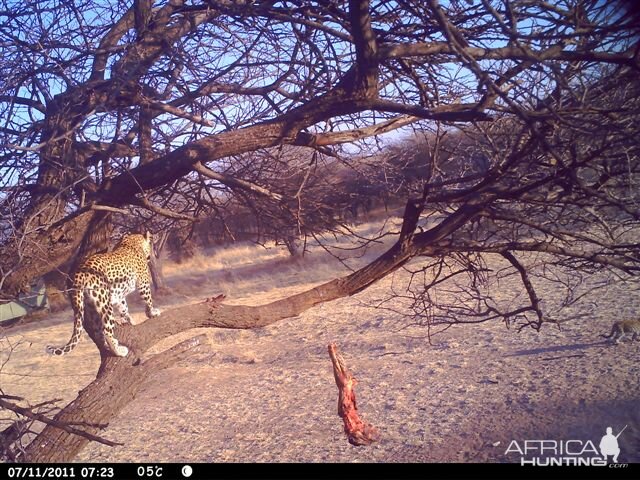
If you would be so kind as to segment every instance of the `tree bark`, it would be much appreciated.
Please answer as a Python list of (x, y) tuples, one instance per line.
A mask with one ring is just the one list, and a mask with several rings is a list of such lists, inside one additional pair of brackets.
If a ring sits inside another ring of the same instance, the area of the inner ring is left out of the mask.
[(58, 312), (63, 310), (69, 306), (69, 301), (66, 294), (68, 274), (68, 265), (67, 268), (62, 267), (51, 271), (43, 277), (45, 284), (45, 290), (49, 307), (49, 311), (52, 313)]
[[(139, 205), (145, 199), (139, 195), (175, 182), (208, 162), (282, 144), (315, 146), (329, 143), (341, 143), (350, 137), (348, 132), (311, 135), (304, 129), (332, 118), (372, 110), (403, 113), (411, 116), (352, 132), (356, 137), (375, 134), (418, 118), (451, 121), (485, 120), (490, 118), (473, 105), (455, 104), (432, 108), (401, 104), (379, 99), (379, 78), (380, 52), (370, 15), (370, 0), (349, 0), (349, 18), (356, 56), (355, 61), (345, 72), (337, 83), (326, 91), (295, 107), (270, 119), (234, 130), (224, 131), (190, 142), (154, 159), (151, 147), (152, 108), (154, 93), (139, 81), (151, 65), (187, 32), (218, 15), (216, 8), (172, 20), (172, 15), (182, 8), (183, 1), (170, 2), (152, 12), (148, 0), (139, 0), (106, 34), (100, 46), (104, 53), (116, 46), (129, 29), (136, 28), (137, 40), (113, 66), (110, 78), (104, 79), (108, 53), (96, 54), (90, 80), (69, 88), (47, 105), (41, 142), (45, 145), (40, 156), (37, 186), (26, 219), (34, 215), (35, 229), (22, 229), (14, 251), (10, 245), (0, 245), (9, 254), (0, 256), (0, 269), (7, 272), (0, 289), (6, 298), (26, 289), (29, 282), (69, 260), (86, 234), (95, 210), (77, 211), (64, 218), (73, 189), (88, 191), (88, 208), (105, 208)], [(96, 186), (88, 180), (78, 184), (89, 173), (80, 153), (87, 145), (74, 139), (73, 131), (97, 109), (116, 110), (127, 109), (133, 106), (141, 108), (138, 127), (140, 164)], [(56, 233), (62, 229), (66, 243), (62, 246)], [(256, 190), (257, 186), (244, 182), (241, 187)], [(148, 21), (151, 12), (154, 20)]]
[[(413, 234), (422, 206), (422, 201), (410, 200), (406, 208), (400, 238), (390, 249), (365, 267), (345, 277), (335, 279), (305, 292), (260, 306), (219, 305), (220, 297), (206, 299), (198, 304), (166, 310), (160, 317), (148, 320), (142, 324), (117, 326), (115, 334), (121, 343), (129, 347), (131, 353), (125, 358), (103, 356), (96, 379), (79, 393), (78, 397), (58, 413), (54, 419), (58, 422), (83, 422), (87, 424), (107, 424), (130, 402), (134, 399), (142, 384), (158, 371), (173, 364), (177, 358), (188, 356), (193, 348), (205, 348), (203, 335), (148, 359), (143, 359), (144, 353), (161, 340), (191, 328), (210, 327), (245, 329), (262, 327), (283, 319), (293, 317), (316, 305), (357, 293), (402, 266), (413, 256), (427, 251), (426, 247), (414, 248)], [(37, 462), (69, 462), (79, 453), (89, 440), (83, 437), (47, 425), (28, 447), (22, 461)], [(448, 233), (448, 229), (435, 227), (440, 234), (432, 237), (435, 242)], [(98, 428), (87, 428), (88, 433), (95, 434)]]
[[(28, 244), (21, 252), (18, 246), (13, 249), (4, 247), (0, 261), (3, 266), (7, 265), (10, 272), (0, 290), (0, 296), (10, 298), (19, 293), (28, 291), (29, 284), (35, 279), (59, 267), (73, 257), (77, 251), (90, 224), (96, 213), (94, 210), (89, 210), (61, 224), (55, 224), (47, 229), (28, 238)], [(16, 256), (19, 260), (19, 267), (11, 272), (11, 266), (16, 264)]]
[[(64, 218), (73, 190), (81, 189), (79, 182), (87, 173), (81, 152), (77, 151), (78, 143), (74, 137), (74, 130), (98, 108), (111, 109), (125, 108), (142, 103), (143, 86), (136, 83), (152, 63), (178, 39), (217, 13), (212, 11), (185, 17), (168, 25), (175, 10), (181, 8), (181, 2), (170, 2), (157, 11), (153, 30), (146, 28), (150, 6), (148, 0), (141, 0), (121, 18), (105, 36), (100, 46), (106, 52), (115, 45), (131, 27), (138, 26), (138, 40), (116, 64), (109, 80), (104, 79), (108, 54), (96, 55), (92, 74), (88, 81), (70, 87), (47, 104), (40, 141), (42, 145), (36, 185), (27, 211), (17, 228), (17, 242), (2, 245), (5, 255), (0, 255), (0, 269), (9, 272), (0, 287), (3, 295), (9, 298), (28, 290), (29, 283), (70, 259), (84, 238), (95, 212), (90, 210), (69, 218)], [(135, 189), (125, 201), (114, 204), (130, 203), (139, 190)], [(151, 120), (143, 114), (143, 131)], [(83, 248), (90, 249), (97, 248), (84, 240)], [(148, 150), (143, 159), (148, 160)]]

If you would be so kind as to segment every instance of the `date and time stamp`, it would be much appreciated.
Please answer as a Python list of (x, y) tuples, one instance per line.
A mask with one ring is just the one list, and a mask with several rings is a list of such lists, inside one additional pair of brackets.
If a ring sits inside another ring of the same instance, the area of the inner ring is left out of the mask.
[(76, 479), (80, 480), (103, 479), (112, 479), (117, 480), (121, 478), (148, 479), (159, 479), (176, 478), (177, 472), (181, 474), (178, 478), (190, 478), (194, 471), (190, 465), (174, 466), (134, 465), (88, 466), (40, 466), (32, 465), (30, 466), (7, 466), (5, 478), (12, 479)]

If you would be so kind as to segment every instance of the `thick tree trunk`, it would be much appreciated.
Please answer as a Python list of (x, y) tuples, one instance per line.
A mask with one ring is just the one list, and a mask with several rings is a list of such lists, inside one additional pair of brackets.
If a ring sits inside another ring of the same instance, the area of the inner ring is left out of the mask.
[[(134, 46), (127, 51), (114, 66), (111, 79), (105, 80), (104, 75), (109, 53), (97, 54), (91, 77), (85, 82), (70, 87), (47, 104), (40, 142), (44, 145), (40, 153), (38, 176), (28, 210), (18, 226), (15, 241), (1, 245), (0, 269), (9, 274), (0, 279), (1, 296), (9, 298), (22, 291), (26, 291), (30, 282), (52, 270), (71, 258), (84, 238), (95, 211), (85, 212), (70, 220), (63, 220), (74, 190), (83, 188), (79, 182), (87, 173), (85, 162), (74, 136), (74, 130), (99, 106), (107, 111), (126, 108), (143, 103), (142, 93), (143, 87), (137, 82), (147, 70), (175, 41), (218, 12), (212, 11), (175, 20), (171, 17), (183, 2), (170, 2), (156, 11), (153, 32), (149, 24), (149, 1), (137, 1), (135, 9), (129, 9), (102, 39), (101, 46), (108, 53), (131, 27), (137, 27), (138, 38)], [(150, 124), (149, 110), (142, 111), (141, 128), (144, 134), (141, 144), (143, 164), (147, 165), (151, 155), (148, 131)], [(126, 196), (113, 204), (128, 204), (140, 190), (135, 188)], [(119, 193), (113, 193), (109, 197), (118, 199)], [(85, 241), (83, 247), (94, 248)], [(94, 201), (103, 200), (97, 196)], [(171, 22), (171, 28), (166, 27)]]
[(66, 268), (62, 267), (50, 272), (43, 277), (45, 284), (45, 290), (49, 307), (49, 311), (53, 313), (64, 310), (65, 308), (69, 307), (69, 301), (66, 294), (68, 275), (68, 264)]
[[(136, 396), (142, 384), (160, 369), (169, 366), (168, 355), (174, 358), (175, 354), (161, 353), (141, 363), (140, 356), (161, 339), (194, 327), (215, 327), (240, 329), (261, 327), (298, 314), (315, 305), (348, 295), (362, 288), (365, 283), (371, 283), (376, 280), (372, 273), (357, 280), (351, 279), (337, 279), (303, 293), (262, 306), (242, 306), (222, 305), (214, 309), (208, 300), (195, 305), (165, 311), (159, 318), (149, 320), (139, 325), (119, 327), (115, 331), (122, 344), (127, 345), (132, 351), (127, 358), (104, 357), (96, 380), (80, 392), (77, 398), (67, 406), (55, 417), (55, 421), (94, 424), (106, 424)], [(47, 426), (27, 448), (25, 462), (69, 462), (77, 455), (89, 440), (51, 426)], [(87, 431), (95, 434), (99, 429), (87, 427)], [(202, 339), (193, 343), (198, 346)], [(396, 262), (395, 269), (402, 264)], [(380, 258), (385, 264), (387, 260)]]
[[(79, 396), (55, 416), (57, 422), (89, 425), (86, 430), (94, 435), (98, 428), (89, 426), (106, 424), (135, 397), (142, 384), (156, 372), (173, 364), (176, 358), (187, 356), (192, 346), (202, 348), (202, 338), (186, 342), (168, 351), (143, 360), (144, 353), (161, 340), (191, 328), (208, 327), (243, 329), (262, 327), (283, 319), (293, 317), (316, 305), (360, 292), (378, 280), (396, 270), (417, 254), (432, 255), (439, 253), (438, 243), (480, 212), (483, 205), (463, 206), (439, 224), (426, 231), (416, 234), (417, 223), (424, 206), (424, 199), (407, 201), (399, 239), (390, 249), (371, 263), (350, 275), (330, 281), (305, 292), (261, 306), (218, 305), (219, 297), (207, 299), (198, 304), (180, 307), (166, 311), (161, 316), (135, 326), (128, 325), (116, 327), (116, 337), (131, 350), (126, 358), (103, 356), (96, 380), (80, 392)], [(87, 438), (47, 425), (27, 448), (23, 460), (34, 462), (70, 462), (88, 442)], [(94, 314), (88, 308), (84, 314)]]
[[(24, 237), (25, 243), (20, 237), (20, 246), (3, 246), (0, 257), (0, 263), (9, 273), (0, 289), (0, 297), (11, 297), (22, 291), (28, 291), (28, 285), (39, 277), (59, 267), (73, 257), (78, 250), (89, 225), (97, 212), (91, 210), (79, 215), (61, 225), (56, 225)], [(11, 270), (19, 261), (19, 269)]]
[[(71, 133), (89, 115), (99, 107), (110, 111), (144, 105), (139, 124), (141, 161), (139, 165), (95, 185), (89, 200), (92, 207), (117, 207), (139, 203), (137, 195), (168, 185), (198, 169), (200, 165), (223, 158), (284, 144), (314, 146), (317, 139), (302, 130), (330, 118), (371, 110), (398, 111), (394, 103), (379, 101), (379, 55), (375, 32), (371, 25), (369, 0), (349, 0), (349, 14), (356, 55), (356, 60), (331, 89), (272, 119), (236, 130), (224, 131), (187, 143), (151, 161), (149, 130), (152, 113), (147, 108), (148, 96), (153, 97), (138, 81), (152, 64), (175, 42), (185, 34), (218, 14), (217, 8), (175, 21), (172, 15), (182, 8), (182, 2), (169, 2), (153, 13), (155, 20), (148, 23), (148, 1), (136, 2), (136, 8), (129, 10), (103, 39), (102, 46), (106, 52), (117, 43), (130, 28), (137, 26), (138, 41), (113, 65), (112, 79), (103, 79), (109, 54), (101, 54), (96, 57), (91, 77), (87, 82), (73, 87), (57, 97), (47, 108), (43, 138), (47, 145), (42, 154), (36, 193), (27, 217), (36, 216), (36, 229), (17, 235), (20, 239), (12, 253), (10, 245), (0, 245), (0, 250), (10, 253), (0, 256), (0, 269), (9, 272), (0, 288), (7, 297), (25, 288), (26, 284), (68, 260), (85, 234), (94, 211), (90, 211), (71, 219), (60, 219), (69, 205), (66, 201), (71, 188), (88, 172)], [(419, 118), (455, 121), (487, 120), (489, 116), (478, 110), (455, 105), (432, 109), (413, 106), (401, 110)], [(64, 228), (68, 244), (59, 246), (56, 231)], [(62, 158), (64, 169), (57, 164)]]
[[(421, 201), (411, 201), (407, 204), (403, 226), (399, 240), (385, 253), (368, 265), (348, 276), (336, 279), (302, 293), (261, 306), (218, 305), (218, 298), (207, 299), (198, 304), (167, 310), (160, 316), (135, 326), (128, 325), (116, 327), (116, 335), (121, 343), (129, 347), (130, 353), (126, 358), (120, 358), (103, 356), (97, 379), (81, 391), (77, 398), (56, 415), (55, 420), (61, 422), (85, 423), (89, 425), (106, 424), (135, 397), (142, 384), (156, 372), (173, 364), (177, 356), (181, 358), (190, 354), (190, 347), (204, 348), (202, 336), (182, 344), (168, 351), (143, 360), (144, 353), (161, 340), (175, 334), (195, 327), (212, 327), (242, 329), (262, 327), (286, 318), (293, 317), (318, 304), (357, 293), (401, 266), (417, 253), (410, 242), (422, 208)], [(48, 425), (28, 447), (23, 460), (33, 462), (67, 462), (72, 460), (87, 443), (88, 439)], [(99, 430), (95, 427), (86, 427), (87, 431), (94, 434)]]

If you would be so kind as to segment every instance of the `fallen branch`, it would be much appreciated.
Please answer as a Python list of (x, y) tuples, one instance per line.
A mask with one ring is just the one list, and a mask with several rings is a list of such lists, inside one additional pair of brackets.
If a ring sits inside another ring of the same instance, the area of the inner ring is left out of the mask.
[(351, 444), (357, 446), (369, 445), (379, 439), (379, 433), (376, 428), (360, 419), (358, 415), (354, 388), (357, 382), (349, 370), (341, 354), (339, 353), (335, 344), (332, 343), (328, 345), (328, 350), (333, 366), (335, 380), (339, 390), (338, 405), (338, 415), (343, 419), (345, 432)]

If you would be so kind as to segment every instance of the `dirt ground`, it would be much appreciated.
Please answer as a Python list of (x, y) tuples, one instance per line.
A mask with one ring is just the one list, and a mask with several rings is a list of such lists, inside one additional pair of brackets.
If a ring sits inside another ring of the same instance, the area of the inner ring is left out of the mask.
[[(212, 344), (210, 353), (192, 357), (147, 380), (140, 393), (102, 434), (125, 445), (118, 448), (91, 443), (76, 460), (86, 462), (520, 462), (519, 454), (505, 452), (512, 441), (588, 439), (597, 446), (609, 425), (619, 435), (620, 462), (640, 462), (640, 342), (626, 342), (613, 347), (598, 336), (609, 331), (613, 320), (638, 316), (640, 292), (628, 286), (612, 286), (595, 294), (593, 315), (556, 327), (547, 325), (540, 331), (510, 329), (500, 322), (455, 326), (428, 340), (425, 326), (410, 325), (400, 313), (371, 307), (388, 294), (390, 285), (408, 274), (402, 270), (353, 297), (327, 303), (268, 327), (247, 331), (208, 329), (187, 331), (156, 347), (157, 351), (204, 331)], [(193, 302), (204, 296), (225, 292), (229, 303), (260, 304), (290, 295), (347, 272), (339, 263), (320, 256), (297, 262), (288, 260), (283, 249), (249, 247), (198, 257), (191, 263), (166, 267), (172, 295), (156, 299), (161, 308)], [(100, 361), (96, 347), (86, 337), (71, 354), (57, 359), (46, 355), (46, 344), (64, 344), (72, 333), (70, 309), (40, 322), (3, 331), (0, 382), (1, 391), (39, 401), (59, 397), (63, 406), (94, 378)], [(347, 442), (337, 410), (337, 391), (327, 350), (329, 342), (336, 342), (359, 382), (356, 390), (360, 415), (381, 430), (381, 441), (368, 447), (354, 447)], [(134, 320), (144, 321), (143, 306), (133, 303)]]

